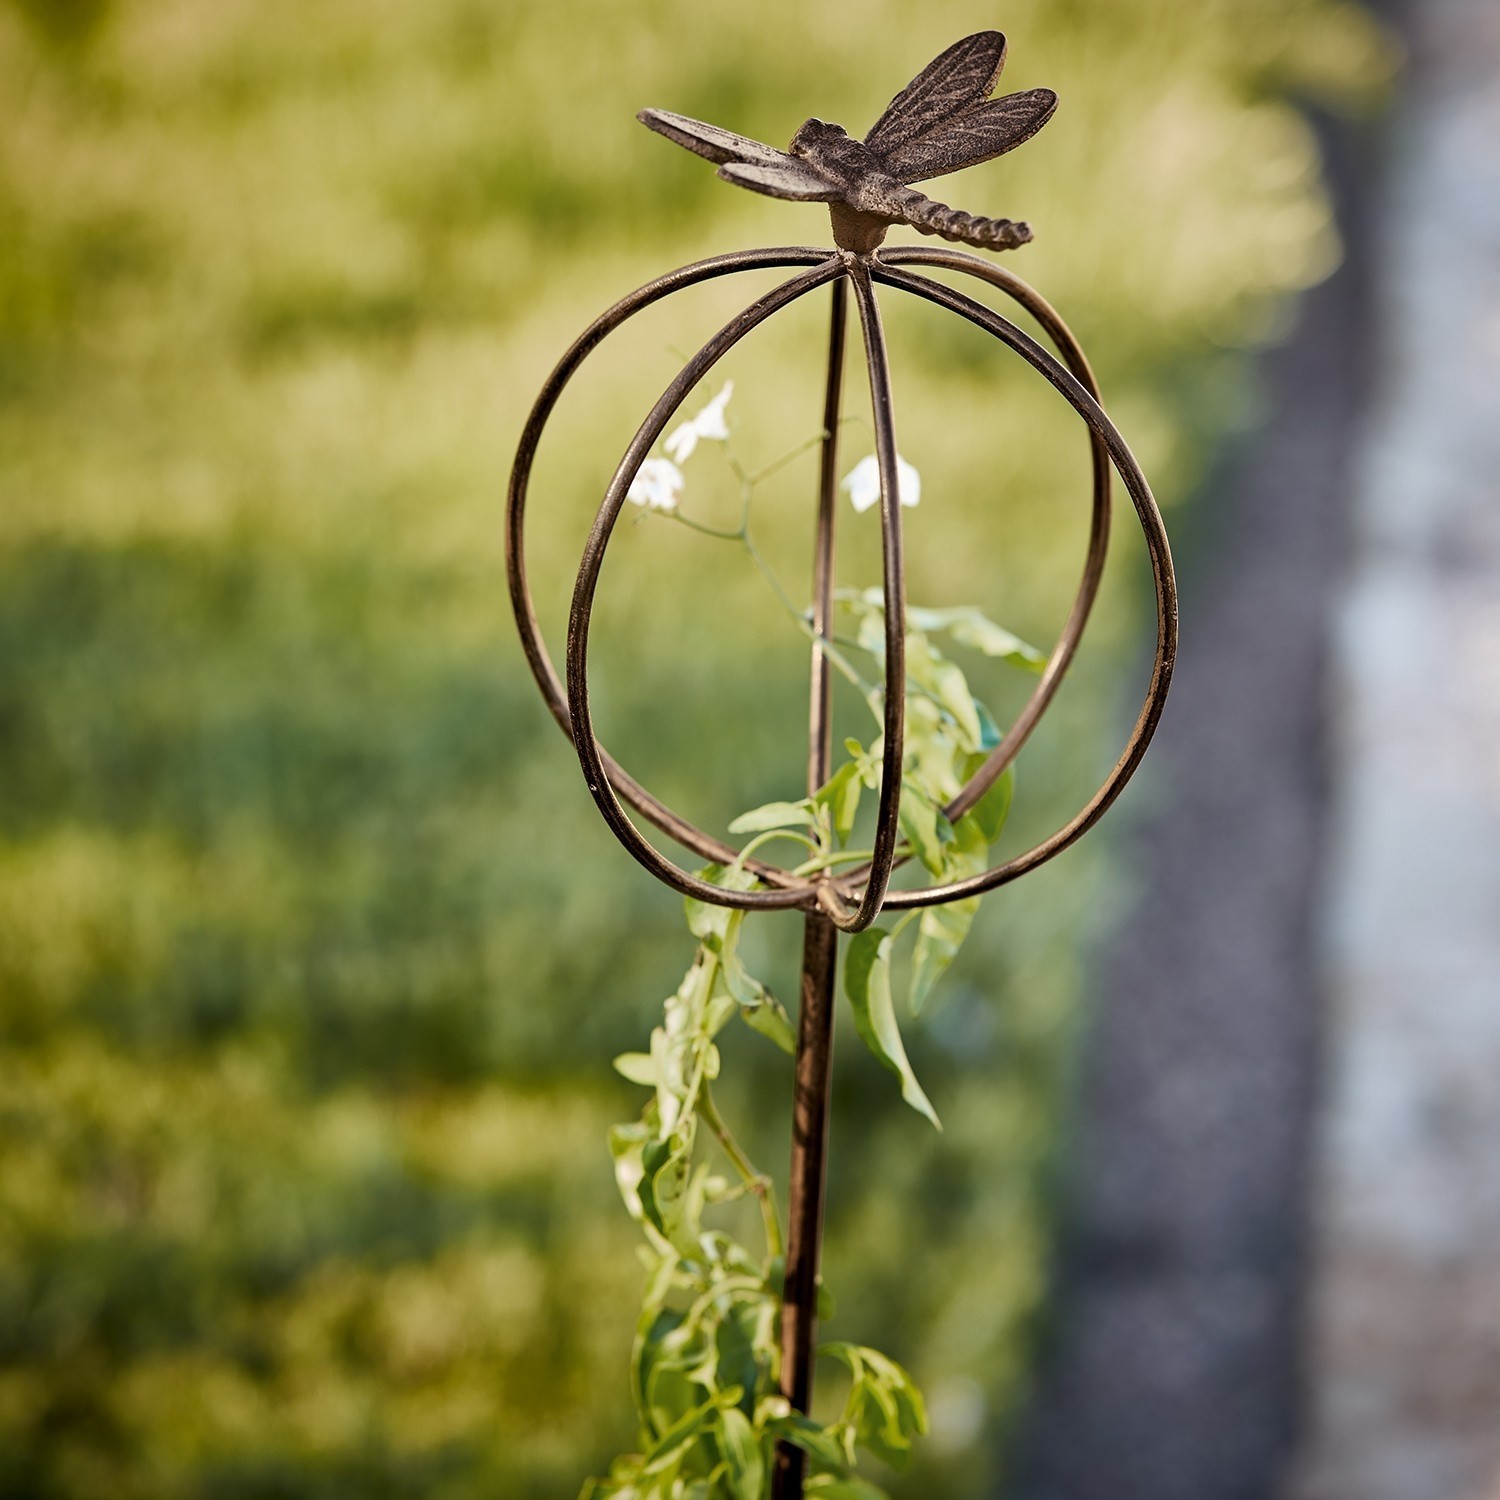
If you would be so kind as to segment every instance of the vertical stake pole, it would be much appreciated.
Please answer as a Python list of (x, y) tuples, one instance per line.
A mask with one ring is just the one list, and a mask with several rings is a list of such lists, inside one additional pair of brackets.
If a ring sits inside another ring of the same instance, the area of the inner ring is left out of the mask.
[[(781, 1330), (781, 1391), (795, 1410), (806, 1413), (811, 1400), (829, 1120), (837, 933), (831, 920), (818, 910), (806, 913), (794, 1084), (792, 1156), (789, 1185), (788, 1239)], [(847, 279), (841, 276), (833, 284), (813, 579), (813, 628), (820, 640), (830, 634), (833, 599), (838, 442), (847, 301)], [(809, 794), (828, 779), (831, 750), (830, 674), (828, 660), (816, 642), (811, 651), (808, 775)], [(772, 1500), (803, 1500), (805, 1453), (785, 1441), (778, 1448), (773, 1478)]]

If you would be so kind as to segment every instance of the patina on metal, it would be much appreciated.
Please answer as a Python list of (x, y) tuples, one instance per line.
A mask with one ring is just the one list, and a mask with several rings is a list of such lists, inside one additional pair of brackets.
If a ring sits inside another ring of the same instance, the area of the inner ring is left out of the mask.
[[(1040, 866), (1081, 837), (1103, 816), (1139, 765), (1162, 712), (1177, 648), (1177, 593), (1167, 536), (1145, 475), (1102, 407), (1090, 367), (1076, 339), (1047, 301), (1011, 272), (957, 249), (880, 248), (890, 225), (901, 224), (991, 250), (1014, 248), (1032, 238), (1024, 222), (977, 218), (937, 203), (906, 185), (999, 156), (1039, 130), (1057, 105), (1050, 89), (989, 98), (1006, 56), (1002, 34), (982, 31), (950, 47), (898, 94), (862, 143), (815, 119), (800, 127), (787, 154), (715, 126), (653, 109), (639, 117), (652, 128), (715, 163), (724, 179), (776, 197), (828, 202), (836, 248), (794, 247), (731, 252), (672, 271), (621, 299), (578, 337), (545, 382), (522, 433), (507, 500), (506, 565), (511, 599), (528, 663), (552, 715), (576, 749), (589, 789), (607, 823), (633, 857), (675, 891), (721, 906), (804, 912), (804, 951), (795, 1075), (786, 1277), (781, 1333), (783, 1392), (798, 1410), (806, 1410), (811, 1390), (827, 1146), (838, 930), (858, 933), (885, 911), (948, 903), (995, 889)], [(747, 334), (793, 302), (825, 285), (832, 294), (812, 580), (808, 790), (820, 788), (829, 773), (830, 712), (828, 660), (821, 644), (831, 636), (839, 423), (849, 298), (852, 292), (865, 359), (879, 472), (885, 614), (883, 774), (871, 861), (855, 870), (801, 877), (764, 860), (743, 861), (761, 882), (756, 890), (728, 891), (677, 865), (642, 835), (627, 807), (703, 860), (732, 864), (739, 851), (666, 807), (610, 755), (595, 735), (587, 672), (593, 604), (607, 548), (640, 467), (687, 397)], [(1145, 699), (1116, 765), (1086, 804), (1051, 836), (983, 873), (942, 885), (890, 890), (891, 875), (901, 861), (899, 815), (904, 746), (906, 604), (895, 419), (877, 285), (924, 299), (990, 333), (1046, 379), (1083, 419), (1091, 446), (1092, 491), (1088, 545), (1071, 609), (1034, 689), (990, 755), (944, 811), (953, 820), (972, 808), (1015, 759), (1052, 701), (1077, 650), (1101, 583), (1110, 532), (1112, 472), (1124, 483), (1146, 544), (1155, 593), (1156, 649)], [(563, 679), (541, 637), (525, 568), (525, 520), (530, 478), (540, 439), (562, 393), (588, 356), (637, 313), (681, 290), (727, 275), (777, 268), (796, 272), (736, 315), (688, 361), (656, 402), (613, 472), (587, 539), (569, 614)], [(1014, 301), (1046, 332), (1056, 356), (993, 308), (910, 267), (928, 267), (972, 277)], [(773, 1476), (773, 1500), (801, 1500), (805, 1455), (784, 1443)]]

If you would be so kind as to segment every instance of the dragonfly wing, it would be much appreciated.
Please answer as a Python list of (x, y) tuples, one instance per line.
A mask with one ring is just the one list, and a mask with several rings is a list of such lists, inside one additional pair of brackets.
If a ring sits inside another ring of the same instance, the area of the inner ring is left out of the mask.
[(831, 201), (842, 196), (843, 186), (831, 182), (807, 164), (789, 156), (783, 162), (765, 163), (726, 163), (720, 166), (717, 174), (726, 181), (775, 197), (799, 201)]
[(865, 144), (882, 157), (927, 132), (936, 125), (989, 97), (1004, 65), (1007, 40), (999, 31), (985, 31), (968, 36), (948, 48), (898, 93), (865, 138)]
[(645, 125), (683, 147), (715, 163), (742, 162), (767, 166), (778, 165), (796, 160), (783, 152), (723, 128), (667, 111), (645, 108), (636, 117)]
[(922, 181), (993, 159), (1029, 139), (1048, 121), (1057, 106), (1057, 97), (1051, 89), (1039, 88), (980, 103), (908, 140), (883, 155), (884, 167), (903, 184)]

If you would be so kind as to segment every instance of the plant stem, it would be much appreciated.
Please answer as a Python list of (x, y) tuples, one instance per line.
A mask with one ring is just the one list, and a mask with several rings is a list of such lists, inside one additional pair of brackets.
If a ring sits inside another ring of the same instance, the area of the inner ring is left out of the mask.
[(748, 476), (748, 482), (754, 485), (773, 475), (807, 451), (824, 443), (827, 437), (826, 431), (821, 431), (815, 435), (807, 439), (789, 451)]
[(893, 925), (890, 936), (890, 940), (893, 944), (910, 922), (921, 915), (921, 909), (913, 908), (902, 915)]
[(873, 858), (873, 850), (850, 850), (828, 853), (808, 861), (796, 867), (792, 873), (799, 876), (811, 874), (844, 863), (855, 863)]
[(857, 690), (878, 723), (884, 723), (879, 703), (880, 689), (864, 677), (827, 637), (821, 637), (813, 630), (805, 612), (797, 608), (751, 535), (749, 527), (750, 508), (755, 484), (811, 447), (826, 440), (826, 431), (821, 433), (754, 474), (748, 473), (732, 454), (727, 455), (730, 466), (741, 484), (741, 523), (735, 530), (716, 528), (688, 517), (679, 510), (653, 512), (712, 539), (740, 542), (779, 602), (798, 627)]
[(746, 528), (741, 538), (742, 543), (756, 566), (786, 611), (805, 635), (821, 650), (824, 655), (859, 692), (878, 722), (882, 722), (881, 715), (874, 702), (879, 696), (879, 689), (865, 678), (831, 642), (814, 631), (806, 613), (797, 609)]
[(764, 845), (779, 838), (795, 840), (817, 853), (821, 852), (822, 846), (814, 839), (790, 828), (778, 828), (763, 832), (748, 842), (736, 858), (735, 865), (741, 868), (751, 854)]
[(704, 523), (693, 520), (678, 510), (657, 513), (664, 514), (670, 519), (699, 533), (716, 539), (736, 541), (742, 540), (742, 532), (738, 530), (731, 531), (712, 527)]
[(759, 1200), (764, 1226), (768, 1255), (774, 1259), (784, 1256), (784, 1245), (777, 1208), (769, 1177), (757, 1171), (720, 1116), (709, 1085), (705, 1081), (698, 1092), (698, 1114), (716, 1138), (747, 1188)]

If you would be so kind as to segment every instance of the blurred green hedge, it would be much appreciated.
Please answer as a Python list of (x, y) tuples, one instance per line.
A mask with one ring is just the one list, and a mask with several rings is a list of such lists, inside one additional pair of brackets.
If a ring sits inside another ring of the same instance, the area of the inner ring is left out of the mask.
[[(1386, 48), (1361, 11), (1330, 0), (1021, 0), (997, 15), (945, 0), (916, 4), (419, 0), (6, 0), (0, 28), (0, 1496), (23, 1499), (564, 1496), (631, 1432), (624, 1367), (640, 1276), (603, 1147), (604, 1124), (635, 1109), (608, 1059), (639, 1042), (687, 954), (678, 906), (612, 845), (522, 667), (504, 597), (499, 542), (504, 477), (529, 397), (565, 342), (606, 302), (673, 263), (742, 244), (823, 241), (824, 212), (739, 194), (631, 120), (654, 103), (782, 142), (809, 112), (863, 127), (915, 68), (963, 32), (998, 23), (1011, 34), (1010, 87), (1051, 84), (1064, 102), (1048, 129), (1016, 155), (941, 186), (963, 208), (1030, 219), (1038, 242), (1008, 261), (1066, 312), (1096, 357), (1107, 401), (1170, 507), (1191, 493), (1218, 438), (1254, 418), (1245, 351), (1283, 327), (1289, 298), (1336, 259), (1310, 134), (1287, 98), (1359, 105), (1383, 76)], [(909, 1362), (932, 1394), (935, 1433), (901, 1495), (977, 1497), (998, 1472), (1043, 1297), (1051, 1195), (1081, 1001), (1081, 945), (1118, 895), (1099, 841), (989, 902), (967, 955), (911, 1047), (950, 1129), (936, 1139), (852, 1046), (839, 1059), (829, 1257), (839, 1337), (875, 1341)], [(797, 787), (805, 653), (736, 556), (651, 526), (628, 529), (606, 575), (597, 670), (605, 736), (652, 785), (710, 824)], [(1061, 622), (1083, 538), (1085, 453), (1065, 414), (977, 336), (900, 305), (891, 309), (904, 449), (927, 481), (911, 530), (913, 598), (976, 603), (1043, 643)], [(625, 439), (679, 356), (749, 291), (718, 286), (648, 318), (581, 383), (538, 470), (535, 575), (554, 637), (583, 528)], [(1139, 549), (1126, 526), (1089, 648), (1020, 771), (1017, 837), (1055, 827), (1118, 749), (1146, 622)], [(730, 367), (745, 450), (773, 457), (815, 426), (823, 300), (754, 337)], [(765, 1160), (784, 1161), (787, 1069), (752, 1049), (729, 1059)], [(811, 461), (765, 500), (780, 565), (801, 577)], [(760, 961), (788, 993), (796, 924), (764, 920)], [(848, 581), (866, 581), (875, 523), (850, 519)], [(695, 505), (724, 503), (710, 455), (688, 471)]]

